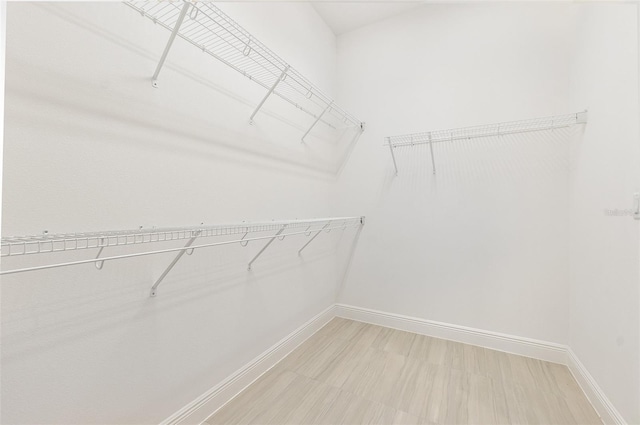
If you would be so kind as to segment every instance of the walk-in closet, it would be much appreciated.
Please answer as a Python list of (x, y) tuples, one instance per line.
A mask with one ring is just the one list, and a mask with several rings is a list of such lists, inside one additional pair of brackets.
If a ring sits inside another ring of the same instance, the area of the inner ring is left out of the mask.
[(390, 0), (244, 1), (145, 0), (61, 2), (0, 0), (1, 185), (0, 294), (1, 298), (0, 423), (8, 425), (365, 425), (456, 424), (605, 425), (640, 424), (640, 3), (633, 1), (394, 1)]

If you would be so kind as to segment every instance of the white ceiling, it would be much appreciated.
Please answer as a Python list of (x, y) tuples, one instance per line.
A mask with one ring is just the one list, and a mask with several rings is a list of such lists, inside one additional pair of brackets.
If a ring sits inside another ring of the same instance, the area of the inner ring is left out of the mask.
[(423, 3), (415, 1), (410, 1), (406, 2), (398, 1), (354, 2), (321, 1), (316, 1), (311, 4), (332, 30), (337, 36), (369, 24), (380, 21), (418, 7)]

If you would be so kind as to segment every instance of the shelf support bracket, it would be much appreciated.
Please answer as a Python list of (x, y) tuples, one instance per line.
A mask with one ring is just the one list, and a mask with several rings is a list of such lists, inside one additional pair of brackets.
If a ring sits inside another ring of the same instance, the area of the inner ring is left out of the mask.
[(432, 141), (432, 136), (430, 132), (428, 136), (430, 152), (431, 156), (432, 168), (434, 176), (436, 173), (435, 162), (433, 150)]
[(100, 270), (102, 269), (104, 264), (104, 260), (99, 260), (99, 258), (103, 251), (105, 247), (105, 238), (100, 238), (100, 248), (95, 258), (98, 260), (94, 264), (97, 269)]
[(394, 152), (393, 145), (391, 142), (390, 138), (387, 138), (387, 141), (389, 146), (392, 159), (395, 170), (395, 174), (397, 177), (398, 173), (398, 169)]
[(173, 29), (166, 46), (154, 73), (152, 79), (152, 84), (154, 88), (158, 88), (157, 79), (159, 74), (168, 55), (168, 53), (176, 37), (190, 5), (189, 2), (185, 2), (182, 8), (178, 18)]
[(285, 229), (287, 225), (283, 225), (283, 226), (265, 245), (253, 258), (248, 264), (247, 271), (251, 271), (252, 264), (257, 260), (257, 259), (270, 245)]
[[(150, 296), (154, 298), (157, 294), (157, 289), (160, 284), (185, 253), (188, 253), (189, 249), (188, 249), (194, 242), (201, 233), (201, 230), (199, 230), (195, 232), (194, 231), (193, 235), (187, 242), (182, 250), (180, 250), (174, 259), (155, 282), (151, 289)], [(193, 252), (193, 248), (191, 251)]]
[(274, 91), (277, 86), (285, 77), (290, 67), (288, 64), (284, 69), (281, 74), (277, 79), (258, 105), (250, 117), (249, 122), (252, 123), (254, 118), (257, 113), (261, 108), (268, 98)]
[(298, 256), (300, 256), (302, 251), (314, 240), (317, 236), (331, 224), (331, 222), (327, 222), (322, 228), (323, 229), (318, 230), (315, 235), (313, 235), (307, 243), (298, 251)]
[(327, 111), (332, 108), (333, 102), (332, 100), (316, 119), (314, 122), (302, 137), (300, 141), (304, 142), (305, 137), (310, 133), (315, 126), (322, 118)]

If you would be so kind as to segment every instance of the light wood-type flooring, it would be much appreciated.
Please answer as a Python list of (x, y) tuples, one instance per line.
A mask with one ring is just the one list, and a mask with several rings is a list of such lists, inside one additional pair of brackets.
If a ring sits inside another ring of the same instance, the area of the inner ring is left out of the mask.
[(335, 318), (328, 324), (206, 421), (209, 425), (226, 424), (535, 424), (601, 424), (600, 420), (566, 366), (473, 346), (339, 318)]

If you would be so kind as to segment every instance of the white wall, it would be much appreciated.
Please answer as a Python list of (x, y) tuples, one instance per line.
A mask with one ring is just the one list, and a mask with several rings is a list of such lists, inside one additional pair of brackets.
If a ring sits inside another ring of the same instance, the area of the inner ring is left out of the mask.
[(640, 190), (640, 146), (638, 130), (638, 37), (636, 4), (585, 4), (576, 9), (577, 27), (571, 83), (571, 106), (586, 105), (589, 109), (589, 123), (573, 148), (571, 182), (571, 289), (569, 345), (628, 423), (640, 423), (640, 292), (638, 223), (630, 215), (606, 216), (605, 210), (631, 210), (633, 206), (633, 193)]
[[(13, 3), (9, 5), (7, 40), (5, 156), (2, 235), (122, 229), (261, 220), (333, 216), (329, 201), (336, 167), (332, 144), (298, 142), (311, 118), (272, 98), (250, 127), (248, 117), (266, 91), (180, 39), (176, 41), (160, 77), (160, 89), (152, 89), (150, 80), (169, 33), (121, 3)], [(202, 250), (182, 259), (161, 285), (158, 298), (149, 299), (149, 289), (173, 255), (107, 262), (101, 272), (89, 265), (7, 276), (2, 281), (2, 423), (127, 423), (157, 423), (184, 406), (335, 301), (336, 281), (341, 275), (334, 253), (335, 243), (348, 244), (354, 233), (333, 232), (316, 239), (301, 260), (295, 254), (305, 239), (293, 237), (274, 243), (248, 274), (245, 264), (260, 247), (259, 243)], [(223, 4), (223, 8), (308, 77), (332, 93), (335, 88), (335, 37), (308, 4)], [(92, 257), (95, 251), (51, 256), (48, 262)], [(47, 259), (3, 260), (3, 268), (13, 268)]]
[[(4, 96), (5, 58), (6, 34), (6, 1), (2, 0), (0, 3), (0, 83), (0, 99), (3, 99), (0, 103), (0, 150), (3, 151), (4, 141)], [(2, 195), (2, 153), (0, 152), (0, 198)], [(0, 400), (0, 419), (2, 414), (1, 405), (1, 397)], [(0, 223), (2, 218), (2, 210), (0, 207)], [(2, 234), (2, 230), (0, 226), (0, 237)], [(1, 367), (0, 369), (0, 383), (1, 381)], [(0, 302), (0, 316), (1, 314), (1, 304)], [(1, 320), (0, 322), (0, 333), (1, 331)]]
[[(302, 240), (293, 238), (277, 243), (248, 274), (245, 264), (260, 245), (204, 250), (182, 260), (163, 284), (158, 298), (148, 299), (149, 288), (172, 256), (107, 263), (100, 273), (90, 266), (3, 277), (2, 284), (2, 423), (153, 423), (166, 418), (331, 303), (338, 288), (343, 303), (570, 345), (629, 423), (639, 421), (638, 224), (628, 217), (604, 217), (604, 208), (628, 209), (640, 182), (638, 166), (637, 76), (634, 5), (534, 4), (429, 5), (338, 37), (338, 53), (334, 36), (308, 4), (223, 3), (222, 8), (369, 124), (347, 163), (333, 143), (298, 143), (311, 118), (272, 98), (250, 127), (247, 118), (265, 91), (178, 39), (155, 91), (149, 81), (169, 33), (121, 4), (11, 4), (9, 8), (2, 234), (100, 230), (260, 219), (367, 214), (367, 224), (354, 251), (353, 232), (321, 237), (302, 260), (294, 255)], [(589, 107), (591, 116), (585, 133), (564, 130), (435, 146), (437, 175), (433, 177), (427, 146), (397, 152), (400, 174), (396, 177), (383, 138), (388, 135), (572, 112)], [(37, 260), (15, 259), (2, 267), (19, 266)], [(63, 259), (86, 258), (85, 252)]]
[(338, 207), (348, 210), (356, 207), (367, 215), (367, 228), (362, 237), (339, 301), (357, 306), (566, 344), (568, 325), (568, 188), (569, 132), (561, 131), (434, 145), (437, 175), (432, 176), (428, 146), (397, 152), (399, 174), (396, 178), (389, 150), (382, 147), (384, 136), (574, 112), (568, 105), (569, 61), (573, 30), (570, 4), (539, 4), (428, 5), (338, 37), (339, 94), (343, 103), (351, 105), (369, 123), (338, 183)]

